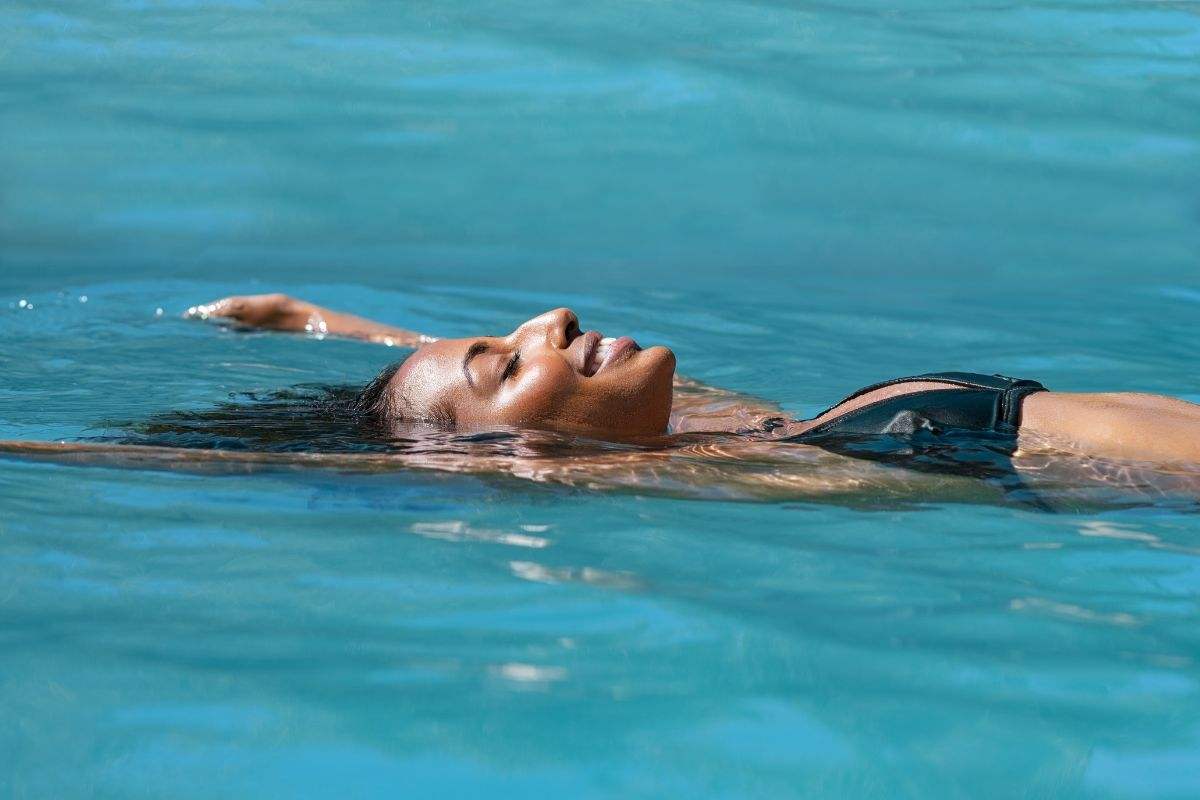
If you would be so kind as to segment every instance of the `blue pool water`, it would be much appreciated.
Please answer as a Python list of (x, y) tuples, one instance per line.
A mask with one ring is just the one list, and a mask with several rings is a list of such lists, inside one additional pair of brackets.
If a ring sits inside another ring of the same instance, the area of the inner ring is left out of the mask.
[[(1193, 3), (543, 3), (341, 3), (196, 0), (6, 3), (0, 22), (0, 439), (87, 438), (166, 409), (203, 409), (236, 391), (364, 381), (397, 353), (350, 342), (234, 333), (177, 319), (186, 306), (230, 292), (280, 290), (438, 335), (502, 330), (544, 307), (572, 305), (590, 326), (674, 347), (683, 373), (813, 413), (864, 382), (933, 369), (999, 370), (1070, 390), (1151, 390), (1200, 401), (1200, 20)], [(316, 470), (217, 475), (5, 461), (0, 476), (0, 795), (18, 797), (826, 797), (831, 798), (1196, 797), (1200, 790), (1200, 517), (1185, 505), (1146, 502), (1055, 514), (987, 502), (741, 503), (593, 491), (498, 477), (407, 471), (368, 475)]]

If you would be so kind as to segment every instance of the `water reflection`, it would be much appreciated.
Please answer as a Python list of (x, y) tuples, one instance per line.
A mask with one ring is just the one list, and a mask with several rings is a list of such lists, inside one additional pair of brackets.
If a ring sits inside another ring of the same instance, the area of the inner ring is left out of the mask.
[[(334, 406), (315, 406), (304, 390), (289, 390), (196, 412), (175, 412), (142, 422), (125, 423), (75, 443), (0, 442), (0, 453), (69, 463), (151, 467), (196, 472), (311, 469), (380, 473), (417, 469), (476, 474), (491, 479), (513, 478), (592, 491), (612, 491), (702, 499), (757, 501), (801, 500), (881, 508), (940, 502), (1009, 504), (1044, 511), (1080, 511), (1152, 505), (1184, 511), (1200, 511), (1200, 469), (1100, 462), (1095, 459), (1045, 453), (1023, 454), (1011, 465), (988, 451), (971, 458), (890, 449), (881, 456), (871, 449), (839, 451), (753, 436), (691, 434), (637, 443), (600, 442), (546, 431), (505, 430), (457, 434), (421, 424), (394, 426), (385, 431), (364, 430), (358, 419)], [(414, 533), (431, 537), (487, 539), (531, 547), (544, 546), (534, 532), (474, 531), (462, 523), (439, 521), (412, 528)], [(1133, 527), (1094, 521), (1078, 527), (1082, 536), (1156, 542)]]
[(509, 561), (509, 567), (513, 575), (524, 580), (540, 583), (552, 584), (576, 582), (602, 587), (627, 590), (640, 588), (641, 584), (635, 576), (626, 572), (614, 572), (591, 567), (549, 567), (538, 563), (526, 561)]
[(1100, 623), (1122, 626), (1134, 626), (1140, 624), (1138, 619), (1132, 615), (1124, 612), (1104, 613), (1073, 604), (1060, 602), (1038, 597), (1013, 598), (1008, 604), (1011, 611), (1041, 613), (1067, 620)]
[[(411, 524), (410, 530), (417, 535), (432, 539), (456, 542), (470, 541), (487, 542), (534, 549), (546, 548), (551, 543), (549, 539), (524, 533), (518, 533), (492, 529), (475, 527), (464, 521), (420, 522)], [(546, 530), (550, 526), (529, 526)]]
[(560, 667), (511, 662), (494, 666), (490, 669), (493, 673), (509, 681), (521, 684), (542, 684), (565, 680), (569, 674), (567, 669)]

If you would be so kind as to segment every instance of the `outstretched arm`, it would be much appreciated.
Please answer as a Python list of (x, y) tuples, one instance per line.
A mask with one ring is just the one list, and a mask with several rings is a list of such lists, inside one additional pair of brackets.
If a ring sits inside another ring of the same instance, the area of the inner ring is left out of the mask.
[(214, 319), (232, 322), (248, 328), (347, 337), (390, 346), (417, 347), (436, 340), (434, 337), (325, 308), (282, 294), (265, 294), (245, 296), (234, 296), (189, 308), (184, 314), (186, 318), (203, 320)]

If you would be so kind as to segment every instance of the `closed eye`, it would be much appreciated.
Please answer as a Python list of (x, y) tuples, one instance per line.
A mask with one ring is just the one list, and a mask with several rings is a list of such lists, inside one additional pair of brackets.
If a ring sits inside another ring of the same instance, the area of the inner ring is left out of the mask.
[(515, 375), (519, 367), (520, 357), (519, 352), (514, 352), (512, 357), (505, 366), (500, 378), (501, 382), (506, 380)]

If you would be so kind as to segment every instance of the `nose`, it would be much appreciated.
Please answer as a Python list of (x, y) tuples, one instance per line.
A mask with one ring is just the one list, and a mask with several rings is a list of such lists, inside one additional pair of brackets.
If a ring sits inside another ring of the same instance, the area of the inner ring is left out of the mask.
[(558, 308), (544, 313), (525, 322), (513, 332), (513, 337), (518, 339), (535, 338), (559, 349), (566, 349), (579, 332), (578, 316), (568, 308)]

